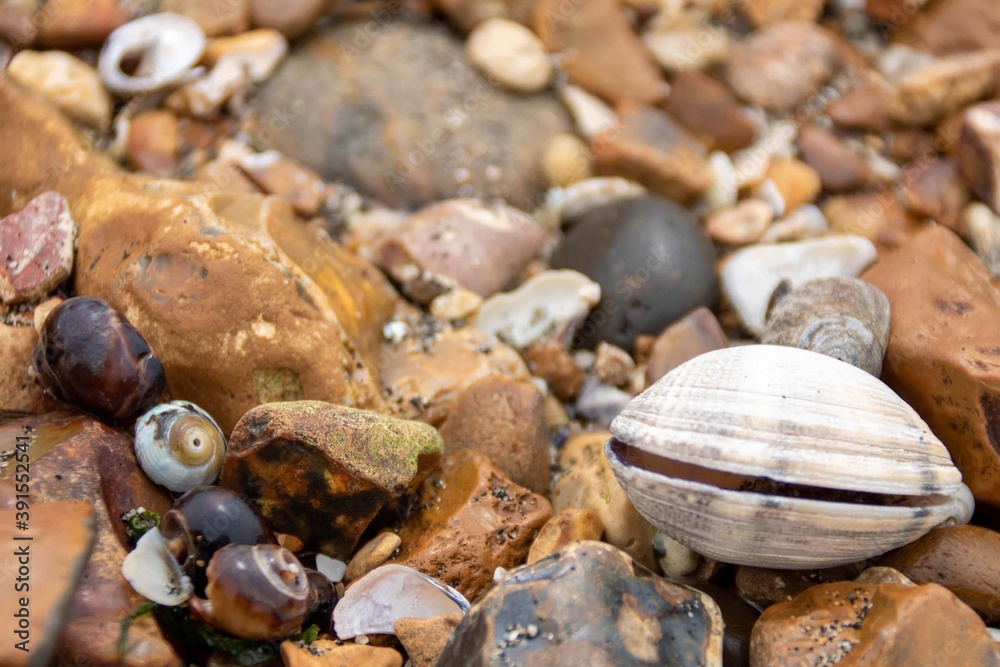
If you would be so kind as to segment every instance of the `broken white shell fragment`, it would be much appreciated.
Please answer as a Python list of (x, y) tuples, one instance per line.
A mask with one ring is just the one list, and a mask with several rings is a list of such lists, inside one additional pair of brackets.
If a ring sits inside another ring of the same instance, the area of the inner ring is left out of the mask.
[(428, 618), (435, 616), (454, 613), (465, 614), (470, 606), (469, 602), (456, 590), (422, 573), (402, 565), (390, 564), (378, 567), (354, 582), (333, 610), (334, 631), (341, 640), (369, 634), (393, 634), (396, 620), (407, 617)]
[(316, 554), (316, 569), (334, 583), (338, 583), (342, 581), (347, 568), (347, 563), (337, 559), (331, 558), (322, 554)]
[[(190, 18), (173, 13), (160, 13), (146, 16), (122, 25), (109, 35), (99, 57), (98, 70), (105, 85), (110, 91), (126, 94), (147, 93), (171, 86), (184, 80), (199, 61), (206, 47), (206, 38), (200, 26)], [(126, 74), (121, 67), (129, 57), (139, 57), (139, 62), (133, 74)]]
[(476, 329), (493, 335), (516, 348), (524, 349), (542, 341), (556, 342), (564, 346), (569, 344), (576, 329), (583, 321), (593, 306), (599, 302), (601, 295), (601, 287), (581, 273), (571, 270), (550, 270), (537, 274), (512, 291), (495, 295), (486, 300), (480, 308), (475, 323)]
[(186, 601), (192, 593), (193, 587), (189, 577), (183, 574), (179, 563), (170, 552), (159, 528), (154, 527), (145, 533), (137, 542), (134, 550), (125, 556), (122, 563), (122, 575), (137, 593), (156, 603), (167, 606), (176, 606)]
[(915, 411), (878, 379), (858, 368), (817, 353), (790, 347), (748, 345), (707, 353), (673, 370), (631, 402), (614, 421), (605, 451), (614, 473), (639, 512), (670, 537), (704, 555), (723, 562), (777, 568), (808, 569), (830, 567), (877, 556), (915, 540), (937, 525), (968, 522), (974, 508), (972, 499), (946, 449)]

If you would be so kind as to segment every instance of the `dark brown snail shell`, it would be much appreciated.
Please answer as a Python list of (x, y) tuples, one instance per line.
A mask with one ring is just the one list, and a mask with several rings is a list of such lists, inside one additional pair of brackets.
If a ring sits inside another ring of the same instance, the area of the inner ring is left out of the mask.
[(41, 384), (52, 395), (108, 423), (130, 423), (156, 404), (165, 387), (166, 381), (163, 367), (145, 340), (127, 319), (102, 300), (89, 297), (73, 297), (59, 304), (45, 319), (35, 351), (34, 363)]
[(204, 598), (193, 597), (188, 600), (193, 616), (227, 633), (247, 640), (264, 641), (288, 636), (297, 632), (310, 612), (312, 599), (308, 571), (289, 550), (275, 545), (248, 545), (232, 544), (222, 548), (214, 554), (207, 569), (208, 581)]
[(206, 486), (193, 489), (179, 498), (171, 509), (162, 516), (161, 532), (171, 552), (181, 565), (183, 570), (192, 580), (197, 594), (203, 592), (207, 583), (206, 568), (214, 553), (228, 544), (243, 544), (247, 545), (264, 544), (277, 545), (277, 541), (270, 527), (253, 504), (240, 493), (219, 486)]

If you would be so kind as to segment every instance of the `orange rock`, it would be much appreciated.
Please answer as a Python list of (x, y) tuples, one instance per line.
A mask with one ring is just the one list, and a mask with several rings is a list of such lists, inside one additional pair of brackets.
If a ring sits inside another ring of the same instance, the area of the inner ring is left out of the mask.
[(544, 397), (531, 382), (514, 380), (498, 375), (492, 375), (477, 381), (462, 392), (440, 430), (447, 452), (452, 453), (464, 449), (473, 449), (486, 455), (516, 483), (538, 493), (548, 492), (550, 477), (549, 444), (545, 427)]
[(976, 614), (944, 588), (933, 584), (917, 587), (900, 584), (870, 585), (842, 582), (814, 586), (790, 601), (773, 605), (766, 610), (752, 628), (750, 663), (756, 667), (803, 667), (819, 664), (838, 664), (871, 667), (905, 667), (934, 664), (936, 655), (944, 665), (1000, 666), (1000, 649)]
[(814, 125), (807, 125), (800, 130), (798, 144), (803, 160), (818, 172), (824, 189), (831, 192), (840, 192), (849, 191), (865, 185), (871, 177), (870, 170), (866, 163), (839, 138), (835, 134)]
[(575, 363), (568, 351), (556, 343), (548, 343), (544, 345), (531, 348), (523, 353), (523, 358), (533, 376), (544, 379), (553, 394), (563, 400), (568, 401), (575, 399), (581, 388), (584, 376), (582, 371)]
[(280, 648), (281, 658), (285, 667), (402, 667), (403, 661), (400, 653), (391, 648), (351, 643), (343, 643), (329, 639), (318, 639), (306, 646), (290, 641), (282, 642)]
[(805, 204), (814, 202), (822, 190), (822, 186), (819, 173), (806, 163), (792, 157), (776, 157), (769, 162), (765, 175), (765, 179), (769, 179), (781, 195), (785, 203), (785, 211), (790, 212)]
[(678, 366), (704, 353), (728, 347), (728, 340), (718, 321), (709, 309), (702, 307), (693, 311), (661, 332), (654, 342), (646, 371), (646, 386), (649, 386)]
[(552, 507), (548, 500), (513, 483), (481, 453), (471, 450), (463, 450), (445, 457), (441, 469), (429, 477), (421, 487), (418, 505), (421, 509), (409, 518), (399, 532), (403, 547), (396, 562), (433, 576), (456, 588), (472, 602), (493, 583), (494, 570), (499, 567), (510, 569), (523, 563), (538, 531), (552, 515)]
[(381, 325), (393, 310), (397, 296), (375, 267), (341, 249), (318, 231), (302, 225), (281, 200), (219, 191), (206, 193), (204, 183), (155, 181), (119, 172), (98, 155), (88, 152), (62, 116), (5, 79), (0, 84), (0, 148), (6, 159), (0, 163), (0, 183), (17, 197), (0, 202), (0, 214), (15, 210), (42, 191), (55, 190), (64, 195), (80, 228), (74, 288), (78, 294), (102, 298), (126, 316), (151, 345), (166, 369), (168, 393), (193, 401), (210, 412), (226, 433), (249, 408), (272, 399), (317, 398), (365, 407), (383, 405), (374, 360), (382, 339)]
[[(32, 504), (30, 511), (30, 529), (26, 532), (15, 532), (16, 509), (0, 509), (0, 540), (16, 553), (21, 547), (28, 552), (29, 589), (15, 587), (13, 579), (14, 572), (10, 570), (10, 589), (0, 602), (0, 613), (10, 627), (11, 639), (0, 644), (0, 663), (8, 667), (21, 667), (30, 664), (48, 664), (54, 654), (58, 637), (69, 618), (70, 607), (88, 561), (95, 533), (94, 509), (86, 502), (70, 501)], [(8, 553), (4, 563), (12, 567), (20, 561)], [(19, 614), (25, 618), (24, 635), (19, 635)], [(30, 651), (17, 650), (16, 645), (22, 642)], [(15, 541), (30, 535), (31, 541)], [(40, 576), (30, 577), (31, 572), (37, 572)]]
[(629, 101), (650, 104), (662, 98), (668, 90), (638, 37), (633, 31), (616, 0), (579, 0), (568, 6), (561, 0), (540, 0), (534, 7), (532, 26), (550, 52), (563, 54), (563, 68), (572, 82), (603, 98), (614, 102)]
[(708, 168), (703, 145), (660, 109), (624, 103), (617, 108), (618, 123), (594, 137), (590, 144), (595, 172), (601, 175), (622, 177), (639, 182), (652, 192), (683, 203), (693, 200), (711, 184), (712, 174)]
[(125, 151), (126, 159), (134, 169), (156, 175), (170, 175), (179, 165), (179, 123), (177, 117), (169, 110), (155, 109), (137, 114), (129, 125)]
[(561, 511), (545, 523), (532, 544), (527, 559), (527, 564), (531, 564), (548, 556), (573, 542), (587, 540), (599, 540), (603, 532), (603, 525), (599, 517), (591, 510), (579, 508), (569, 508)]
[(892, 312), (890, 336), (881, 378), (916, 410), (948, 448), (957, 467), (978, 501), (1000, 506), (1000, 372), (1000, 353), (995, 334), (1000, 317), (1000, 296), (989, 272), (979, 259), (952, 231), (938, 225), (921, 230), (902, 248), (882, 256), (877, 264), (860, 277), (881, 289), (890, 300)]
[(406, 651), (408, 656), (413, 662), (413, 667), (434, 667), (443, 648), (461, 621), (463, 616), (457, 614), (449, 614), (428, 618), (418, 618), (410, 617), (398, 619), (395, 623), (394, 632)]
[(693, 69), (682, 71), (672, 79), (670, 96), (664, 105), (665, 110), (687, 129), (702, 140), (709, 148), (730, 152), (746, 147), (752, 142), (756, 133), (756, 126), (730, 92), (712, 77)]
[(979, 526), (960, 525), (936, 528), (913, 543), (892, 551), (879, 561), (880, 565), (896, 569), (918, 584), (935, 583), (945, 587), (980, 614), (988, 624), (1000, 619), (1000, 533)]
[[(57, 664), (86, 664), (98, 667), (180, 667), (181, 662), (150, 616), (137, 619), (130, 628), (124, 655), (120, 656), (118, 650), (121, 622), (146, 601), (121, 577), (121, 565), (126, 553), (124, 526), (119, 516), (128, 510), (143, 507), (162, 515), (172, 505), (169, 496), (142, 473), (134, 456), (131, 437), (109, 428), (90, 418), (58, 413), (7, 424), (6, 428), (30, 428), (31, 488), (32, 503), (63, 501), (82, 501), (93, 506), (96, 525), (96, 539), (79, 588), (70, 605), (68, 621), (59, 638), (56, 659)], [(16, 496), (14, 481), (9, 478), (0, 480), (0, 507), (13, 507)], [(67, 536), (58, 535), (60, 551), (69, 544)], [(37, 577), (49, 577), (53, 571), (36, 569)], [(42, 628), (33, 623), (33, 632)]]

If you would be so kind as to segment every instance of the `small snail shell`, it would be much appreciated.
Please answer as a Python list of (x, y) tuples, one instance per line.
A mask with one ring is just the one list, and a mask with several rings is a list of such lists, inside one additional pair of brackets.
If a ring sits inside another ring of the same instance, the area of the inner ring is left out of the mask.
[(198, 618), (225, 632), (244, 639), (263, 641), (285, 637), (297, 631), (309, 613), (311, 599), (308, 572), (290, 551), (275, 545), (241, 545), (231, 544), (216, 552), (208, 566), (208, 582), (205, 598), (193, 597), (189, 599), (191, 611)]
[(777, 300), (769, 316), (761, 343), (805, 349), (829, 356), (857, 367), (877, 377), (880, 375), (890, 327), (890, 305), (886, 296), (876, 287), (858, 279), (835, 277), (809, 281)]
[(41, 325), (34, 353), (34, 364), (39, 381), (46, 392), (108, 423), (128, 424), (156, 403), (165, 387), (166, 378), (163, 366), (140, 333), (124, 317), (103, 300), (90, 297), (73, 297), (62, 302), (51, 311)]
[(174, 492), (186, 492), (196, 487), (211, 484), (217, 479), (225, 457), (226, 447), (225, 438), (215, 421), (203, 410), (194, 404), (183, 401), (175, 401), (156, 406), (144, 414), (136, 424), (135, 449), (140, 466), (150, 479)]
[(205, 486), (193, 489), (176, 500), (173, 507), (163, 515), (160, 529), (171, 553), (181, 565), (185, 574), (194, 582), (196, 593), (201, 594), (207, 585), (206, 568), (215, 552), (229, 544), (278, 544), (274, 534), (254, 505), (240, 493), (226, 488), (215, 486)]

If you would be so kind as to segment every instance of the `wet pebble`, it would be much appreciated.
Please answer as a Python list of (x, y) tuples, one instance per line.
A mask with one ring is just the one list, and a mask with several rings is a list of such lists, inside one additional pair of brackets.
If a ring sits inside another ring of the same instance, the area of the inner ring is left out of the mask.
[(473, 667), (548, 664), (615, 664), (623, 667), (667, 663), (686, 666), (721, 664), (723, 621), (718, 607), (709, 596), (658, 577), (615, 548), (600, 542), (587, 541), (576, 543), (547, 558), (514, 571), (484, 596), (463, 620), (441, 654), (441, 664), (461, 664)]
[(442, 650), (461, 621), (462, 616), (458, 614), (448, 614), (429, 618), (401, 618), (396, 621), (394, 629), (396, 635), (406, 652), (414, 667), (434, 667)]
[(728, 339), (714, 314), (708, 308), (699, 307), (662, 331), (656, 338), (652, 346), (647, 364), (645, 381), (647, 388), (675, 368), (701, 354), (728, 347)]
[(352, 557), (343, 574), (343, 581), (347, 583), (360, 578), (386, 562), (400, 545), (401, 541), (397, 534), (390, 532), (383, 532), (361, 546)]
[(552, 258), (553, 267), (576, 269), (601, 285), (603, 298), (581, 329), (580, 343), (591, 348), (603, 340), (630, 351), (637, 335), (657, 333), (684, 314), (701, 305), (710, 306), (716, 301), (717, 289), (714, 262), (714, 249), (695, 218), (685, 209), (673, 202), (653, 195), (622, 200), (596, 207), (568, 222), (569, 229)]
[(579, 508), (569, 508), (561, 511), (546, 522), (531, 545), (526, 562), (529, 565), (550, 555), (574, 542), (588, 540), (599, 540), (603, 532), (603, 526), (598, 516), (590, 510)]

